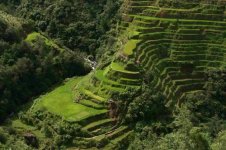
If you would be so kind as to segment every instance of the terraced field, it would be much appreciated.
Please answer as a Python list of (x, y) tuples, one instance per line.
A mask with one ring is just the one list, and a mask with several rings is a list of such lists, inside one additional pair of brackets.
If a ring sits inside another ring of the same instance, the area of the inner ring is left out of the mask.
[[(109, 101), (112, 91), (116, 91), (121, 92), (126, 91), (126, 88), (138, 88), (141, 80), (139, 79), (140, 75), (139, 71), (135, 71), (130, 69), (126, 69), (126, 67), (123, 63), (117, 62), (112, 62), (107, 68), (96, 70), (87, 75), (87, 76), (68, 79), (61, 85), (36, 99), (34, 103), (28, 111), (34, 112), (35, 113), (41, 111), (46, 111), (63, 119), (69, 122), (77, 123), (82, 126), (81, 133), (81, 137), (75, 137), (71, 145), (68, 145), (67, 149), (74, 149), (81, 148), (94, 149), (97, 147), (100, 149), (114, 149), (119, 143), (124, 141), (133, 131), (128, 126), (117, 123), (117, 118), (113, 118), (109, 117)], [(28, 35), (25, 40), (33, 46), (36, 41), (41, 40), (47, 46), (55, 48), (60, 53), (68, 50), (59, 46), (52, 40), (37, 32), (33, 32)], [(8, 126), (16, 127), (17, 131), (27, 131), (28, 126), (19, 120), (13, 120), (13, 124)], [(31, 126), (31, 133), (44, 140), (48, 137), (43, 136), (41, 132), (37, 132), (36, 125)], [(18, 124), (19, 128), (17, 129)]]
[[(222, 1), (213, 1), (209, 4), (201, 1), (192, 2), (188, 0), (178, 1), (156, 0), (125, 0), (123, 5), (124, 13), (119, 28), (120, 33), (116, 45), (120, 45), (114, 57), (113, 61), (103, 68), (99, 67), (86, 76), (81, 78), (71, 79), (61, 86), (39, 98), (32, 109), (44, 109), (56, 115), (60, 116), (65, 120), (80, 123), (85, 134), (74, 138), (72, 145), (67, 149), (74, 149), (78, 148), (87, 149), (116, 149), (119, 144), (125, 141), (133, 132), (130, 127), (117, 121), (117, 115), (113, 116), (110, 112), (117, 108), (110, 107), (114, 101), (111, 95), (115, 92), (125, 92), (129, 89), (140, 89), (143, 81), (143, 72), (152, 72), (153, 79), (151, 82), (152, 86), (162, 92), (165, 97), (165, 102), (167, 106), (174, 107), (182, 103), (187, 94), (201, 91), (206, 81), (205, 76), (205, 71), (209, 69), (220, 69), (226, 67), (226, 15), (226, 2)], [(42, 38), (46, 45), (55, 47), (60, 53), (64, 50), (40, 34), (35, 32), (27, 37), (26, 41), (31, 43), (38, 38)]]
[[(79, 84), (79, 81), (83, 81), (81, 77), (77, 77), (66, 80), (64, 84), (49, 92), (35, 100), (35, 102), (29, 110), (30, 111), (36, 112), (39, 110), (45, 110), (55, 115), (56, 115), (69, 122), (77, 123), (82, 126), (81, 131), (81, 136), (74, 137), (72, 144), (68, 145), (67, 149), (77, 149), (78, 147), (88, 149), (114, 149), (118, 143), (123, 142), (132, 132), (128, 126), (124, 125), (117, 124), (117, 120), (113, 118), (109, 118), (107, 110), (102, 97), (95, 95), (86, 89), (84, 92), (91, 97), (86, 100), (81, 100), (81, 102), (74, 102), (73, 99), (72, 90), (74, 86)], [(21, 121), (17, 119), (13, 120), (11, 126), (15, 128), (19, 132), (24, 133), (25, 130), (30, 132), (42, 140), (46, 138), (44, 134), (38, 130), (36, 126), (30, 126), (21, 122)]]
[(225, 67), (225, 17), (225, 2), (223, 1), (217, 3), (213, 1), (209, 4), (201, 2), (193, 3), (186, 1), (178, 1), (173, 3), (173, 1), (142, 1), (136, 0), (128, 2), (132, 5), (128, 9), (128, 13), (124, 14), (124, 18), (129, 18), (130, 21), (123, 21), (122, 32), (126, 32), (125, 26), (136, 26), (136, 31), (140, 32), (138, 36), (131, 37), (132, 39), (141, 40), (132, 56), (140, 62), (145, 71), (152, 70), (154, 78), (152, 82), (153, 86), (161, 90), (166, 97), (166, 101), (169, 106), (173, 106), (182, 102), (187, 93), (195, 92), (203, 89), (203, 86), (205, 82), (205, 70), (213, 68), (218, 69)]
[[(192, 2), (188, 0), (180, 1), (152, 0), (147, 1), (141, 0), (126, 0), (123, 5), (124, 11), (122, 20), (119, 29), (121, 35), (118, 42), (121, 46), (114, 59), (107, 67), (96, 69), (90, 77), (76, 86), (74, 90), (76, 94), (75, 98), (80, 104), (97, 109), (106, 108), (111, 99), (111, 93), (114, 91), (124, 92), (129, 88), (141, 88), (142, 78), (141, 70), (146, 72), (151, 71), (153, 78), (151, 84), (157, 89), (162, 92), (166, 99), (166, 105), (173, 107), (182, 103), (187, 94), (201, 91), (206, 81), (205, 76), (205, 71), (209, 69), (220, 69), (225, 67), (226, 53), (225, 39), (226, 35), (226, 22), (225, 9), (226, 1), (211, 1), (208, 3), (202, 1)], [(88, 125), (84, 128), (89, 130), (95, 135), (91, 138), (79, 138), (85, 141), (93, 138), (100, 142), (103, 135), (96, 135), (96, 132), (100, 130), (92, 126), (92, 124), (99, 126), (98, 122), (105, 123), (109, 121), (108, 118)], [(125, 126), (121, 126), (117, 130), (125, 132), (122, 136), (125, 136), (131, 132)], [(119, 140), (112, 140), (109, 130), (105, 133), (113, 143)], [(110, 131), (114, 134), (116, 131), (111, 129)]]
[[(79, 123), (83, 126), (82, 130), (86, 132), (88, 131), (89, 135), (78, 137), (75, 138), (73, 143), (77, 147), (88, 149), (86, 148), (95, 149), (113, 149), (117, 147), (119, 143), (127, 141), (125, 140), (133, 131), (126, 125), (121, 124), (118, 122), (116, 117), (110, 117), (109, 108), (110, 110), (109, 104), (111, 100), (111, 93), (114, 91), (123, 92), (127, 90), (127, 88), (140, 88), (139, 84), (140, 84), (141, 80), (139, 79), (140, 73), (136, 71), (127, 70), (119, 63), (112, 62), (110, 66), (109, 66), (103, 70), (97, 70), (92, 73), (84, 78), (79, 82), (77, 84), (74, 88), (74, 99), (76, 103), (84, 106), (91, 109), (101, 110), (105, 110), (108, 112), (99, 115), (95, 115), (86, 119), (79, 120)], [(115, 78), (120, 77), (121, 78)]]

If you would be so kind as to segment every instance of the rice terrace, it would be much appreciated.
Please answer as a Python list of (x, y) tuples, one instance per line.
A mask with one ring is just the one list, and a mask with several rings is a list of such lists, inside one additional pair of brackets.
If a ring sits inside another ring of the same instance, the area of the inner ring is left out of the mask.
[(0, 149), (37, 150), (126, 150), (226, 150), (226, 9), (226, 0), (85, 0), (2, 0), (0, 4)]

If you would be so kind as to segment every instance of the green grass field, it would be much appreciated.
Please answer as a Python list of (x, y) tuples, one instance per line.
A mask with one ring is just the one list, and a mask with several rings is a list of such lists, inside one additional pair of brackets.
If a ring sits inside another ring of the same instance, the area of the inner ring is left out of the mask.
[(126, 55), (132, 55), (133, 53), (134, 48), (135, 50), (137, 43), (140, 41), (138, 40), (130, 40), (126, 43), (125, 47), (124, 52)]
[(64, 49), (60, 47), (56, 44), (54, 43), (55, 42), (47, 38), (41, 34), (37, 32), (32, 32), (34, 33), (30, 33), (25, 40), (26, 41), (30, 43), (33, 43), (34, 42), (39, 38), (43, 39), (46, 45), (52, 47), (53, 47), (58, 50), (62, 52), (63, 50), (64, 52)]
[(122, 66), (122, 65), (118, 63), (112, 62), (111, 64), (111, 68), (116, 71), (130, 74), (136, 74), (140, 73), (137, 71), (133, 72), (135, 71), (131, 71), (125, 70), (124, 66)]
[(43, 108), (52, 113), (60, 116), (64, 118), (65, 120), (70, 121), (79, 121), (88, 117), (96, 115), (108, 111), (106, 110), (99, 110), (87, 107), (83, 105), (73, 102), (73, 97), (72, 88), (83, 78), (79, 77), (78, 78), (74, 78), (70, 79), (63, 84), (52, 91), (44, 95), (37, 99), (39, 101), (35, 104), (34, 108), (43, 109)]

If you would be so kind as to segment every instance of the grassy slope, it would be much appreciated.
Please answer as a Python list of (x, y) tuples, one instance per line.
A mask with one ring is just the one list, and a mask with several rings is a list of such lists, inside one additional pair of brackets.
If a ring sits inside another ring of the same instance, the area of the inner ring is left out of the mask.
[(137, 43), (140, 41), (138, 40), (129, 40), (126, 44), (124, 49), (124, 53), (127, 55), (132, 55), (133, 53), (134, 48), (135, 50)]
[(30, 33), (25, 40), (26, 41), (30, 43), (36, 42), (35, 41), (39, 38), (40, 38), (44, 40), (46, 45), (54, 48), (62, 52), (63, 50), (64, 52), (64, 49), (60, 47), (51, 40), (47, 38), (41, 34), (37, 32), (32, 32), (34, 33)]
[(112, 62), (111, 64), (111, 68), (116, 71), (130, 74), (136, 74), (140, 73), (137, 71), (133, 72), (135, 71), (131, 71), (125, 70), (125, 69), (122, 65), (118, 63)]
[(85, 118), (96, 115), (107, 111), (105, 110), (99, 110), (87, 107), (83, 105), (73, 102), (72, 93), (72, 89), (81, 79), (81, 77), (77, 77), (79, 78), (73, 78), (67, 81), (61, 86), (58, 87), (49, 93), (40, 97), (34, 107), (37, 109), (38, 107), (39, 109), (44, 108), (48, 110), (48, 111), (54, 114), (61, 116), (67, 120), (68, 121), (78, 121)]
[(15, 129), (17, 129), (17, 131), (21, 131), (21, 133), (25, 133), (23, 132), (28, 131), (34, 134), (39, 138), (44, 139), (45, 137), (45, 136), (40, 130), (33, 126), (28, 125), (21, 122), (21, 120), (17, 119), (13, 120), (12, 119), (12, 123), (11, 126)]
[[(36, 109), (43, 109), (43, 108), (52, 113), (58, 115), (62, 117), (68, 121), (79, 121), (79, 120), (105, 112), (107, 111), (105, 110), (98, 110), (91, 108), (85, 106), (74, 102), (72, 97), (72, 88), (83, 78), (74, 78), (69, 80), (49, 93), (40, 97), (34, 107)], [(34, 33), (29, 34), (25, 40), (30, 43), (36, 42), (35, 41), (39, 38), (43, 40), (47, 46), (53, 47), (60, 51), (61, 52), (65, 51), (63, 50), (65, 49), (61, 48), (51, 40), (50, 40), (41, 34), (36, 32), (32, 32)]]

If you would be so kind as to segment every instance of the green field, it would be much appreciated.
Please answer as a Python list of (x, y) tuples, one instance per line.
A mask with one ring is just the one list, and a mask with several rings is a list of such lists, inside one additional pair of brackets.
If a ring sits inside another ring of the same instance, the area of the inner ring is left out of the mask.
[(30, 43), (31, 43), (35, 42), (38, 38), (43, 39), (46, 45), (54, 48), (62, 52), (63, 50), (64, 52), (64, 49), (60, 47), (53, 41), (47, 38), (43, 35), (37, 32), (32, 32), (34, 33), (30, 33), (25, 40), (26, 41)]
[(134, 50), (135, 49), (137, 44), (139, 41), (140, 40), (130, 40), (126, 43), (125, 47), (124, 52), (126, 55), (132, 55)]
[(60, 116), (64, 118), (65, 120), (70, 121), (79, 121), (88, 117), (96, 115), (107, 111), (105, 110), (99, 110), (87, 107), (81, 104), (80, 104), (73, 102), (73, 98), (72, 89), (82, 78), (80, 77), (76, 77), (78, 78), (74, 78), (70, 79), (63, 84), (52, 91), (44, 95), (37, 99), (39, 101), (35, 104), (34, 108), (43, 109), (43, 108), (52, 113)]

